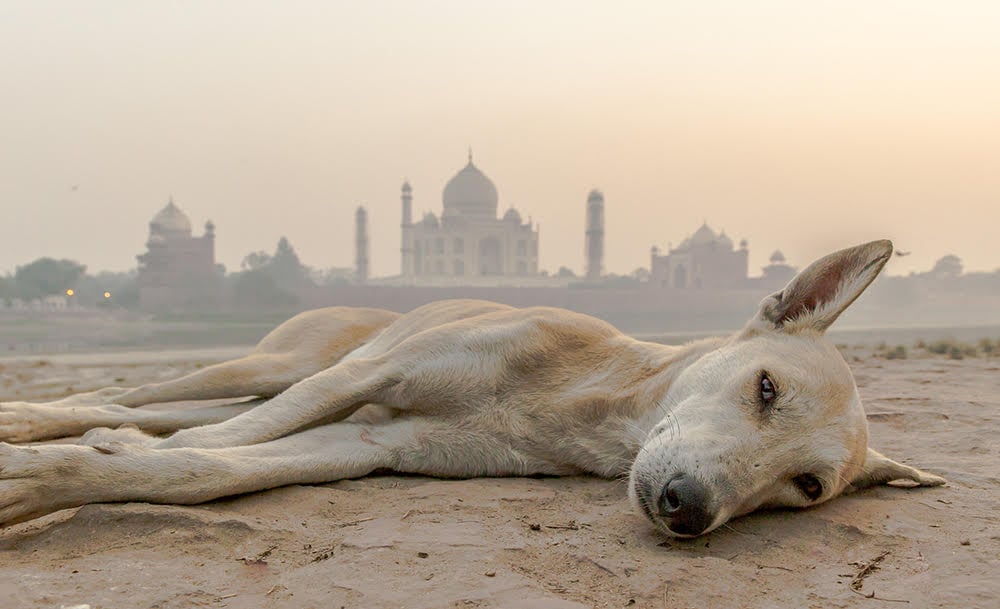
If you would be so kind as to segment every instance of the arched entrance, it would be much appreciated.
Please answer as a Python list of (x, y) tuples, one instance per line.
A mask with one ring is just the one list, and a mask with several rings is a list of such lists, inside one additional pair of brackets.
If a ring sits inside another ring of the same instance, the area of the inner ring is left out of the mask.
[(679, 265), (675, 268), (674, 275), (674, 287), (682, 289), (687, 287), (687, 271), (684, 265)]
[(481, 275), (499, 275), (503, 274), (502, 261), (502, 247), (498, 239), (491, 237), (480, 240), (479, 247), (479, 267)]

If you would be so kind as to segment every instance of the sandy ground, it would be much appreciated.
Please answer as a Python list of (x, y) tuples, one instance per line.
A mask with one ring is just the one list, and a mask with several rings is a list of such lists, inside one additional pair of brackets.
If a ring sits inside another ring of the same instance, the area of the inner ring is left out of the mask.
[[(946, 476), (947, 487), (915, 490), (881, 488), (838, 499), (812, 510), (757, 513), (694, 541), (666, 540), (629, 508), (623, 483), (590, 478), (438, 480), (420, 477), (381, 476), (317, 486), (295, 486), (187, 507), (133, 504), (95, 505), (61, 512), (0, 531), (0, 607), (59, 607), (86, 604), (93, 608), (280, 607), (500, 607), (568, 609), (586, 607), (997, 607), (1000, 590), (1000, 358), (953, 361), (940, 356), (890, 361), (853, 348), (848, 353), (869, 413), (873, 446), (894, 457)], [(227, 354), (187, 352), (148, 358), (101, 356), (0, 360), (0, 400), (45, 398), (109, 384), (135, 384), (179, 375)]]

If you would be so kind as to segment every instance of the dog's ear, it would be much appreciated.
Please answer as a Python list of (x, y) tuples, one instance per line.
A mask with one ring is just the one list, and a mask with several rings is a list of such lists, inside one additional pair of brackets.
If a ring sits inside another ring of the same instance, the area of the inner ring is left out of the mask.
[(918, 486), (939, 486), (947, 483), (944, 478), (894, 461), (868, 447), (865, 463), (862, 470), (850, 483), (845, 489), (846, 494), (860, 489), (900, 480), (905, 480), (913, 482)]
[(784, 289), (765, 298), (762, 302), (757, 316), (751, 321), (751, 325), (763, 324), (768, 327), (790, 332), (809, 328), (823, 333), (837, 318), (874, 280), (891, 256), (893, 247), (890, 240), (880, 240), (834, 252), (814, 262), (792, 279)]

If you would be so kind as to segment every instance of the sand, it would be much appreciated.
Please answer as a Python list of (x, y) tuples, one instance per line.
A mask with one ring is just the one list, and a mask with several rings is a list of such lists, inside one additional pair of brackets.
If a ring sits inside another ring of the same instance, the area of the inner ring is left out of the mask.
[[(87, 506), (0, 530), (0, 607), (182, 608), (191, 607), (454, 607), (567, 609), (587, 607), (996, 607), (1000, 593), (1000, 359), (925, 357), (888, 361), (857, 347), (848, 351), (870, 418), (872, 445), (891, 456), (948, 477), (947, 487), (912, 490), (883, 487), (840, 498), (811, 510), (766, 512), (741, 518), (704, 537), (689, 541), (669, 540), (630, 509), (622, 482), (587, 478), (479, 479), (460, 481), (389, 475), (316, 486), (294, 486), (186, 507), (134, 503)], [(146, 358), (104, 356), (0, 359), (0, 400), (47, 398), (112, 383), (130, 385), (182, 374), (225, 354), (186, 352)]]

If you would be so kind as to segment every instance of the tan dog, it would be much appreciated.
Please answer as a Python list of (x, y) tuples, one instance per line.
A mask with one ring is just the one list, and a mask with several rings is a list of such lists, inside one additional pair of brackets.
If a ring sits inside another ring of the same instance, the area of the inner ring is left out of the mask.
[[(444, 477), (594, 474), (611, 478), (629, 473), (629, 493), (639, 510), (660, 529), (677, 537), (703, 534), (736, 516), (767, 506), (813, 506), (849, 490), (905, 478), (923, 487), (944, 484), (944, 479), (892, 461), (867, 447), (867, 421), (849, 368), (823, 333), (875, 278), (891, 255), (891, 242), (879, 241), (836, 252), (813, 263), (779, 292), (767, 298), (749, 324), (734, 336), (675, 347), (638, 341), (594, 318), (553, 308), (518, 309), (480, 301), (447, 301), (424, 306), (402, 316), (378, 310), (330, 308), (300, 314), (270, 333), (248, 357), (207, 368), (177, 380), (130, 390), (111, 388), (47, 404), (7, 403), (0, 408), (0, 440), (25, 441), (82, 433), (94, 427), (132, 424), (140, 429), (96, 429), (85, 434), (81, 445), (0, 446), (0, 524), (10, 524), (86, 503), (125, 501), (191, 504), (229, 495), (299, 483), (318, 483), (363, 476), (379, 468)], [(270, 400), (184, 411), (154, 412), (129, 408), (147, 403), (256, 396)], [(162, 441), (138, 430), (159, 434), (181, 429)]]

